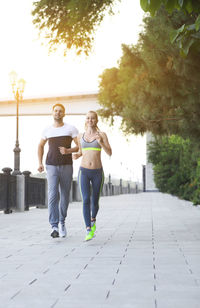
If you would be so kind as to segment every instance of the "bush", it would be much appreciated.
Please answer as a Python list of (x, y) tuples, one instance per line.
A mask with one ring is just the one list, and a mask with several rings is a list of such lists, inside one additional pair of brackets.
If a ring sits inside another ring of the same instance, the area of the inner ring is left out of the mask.
[(158, 137), (152, 142), (148, 146), (148, 158), (150, 162), (154, 165), (154, 177), (155, 183), (158, 189), (162, 192), (166, 192), (184, 199), (192, 201), (195, 205), (200, 203), (200, 149), (195, 143), (188, 139), (184, 139), (175, 135), (171, 135), (173, 136)]

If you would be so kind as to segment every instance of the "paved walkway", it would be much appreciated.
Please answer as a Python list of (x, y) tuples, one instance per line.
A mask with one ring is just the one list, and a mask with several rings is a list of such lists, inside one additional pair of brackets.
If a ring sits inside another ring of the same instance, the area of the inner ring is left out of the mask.
[(101, 208), (98, 217), (96, 238), (88, 243), (83, 241), (85, 234), (80, 203), (71, 203), (68, 214), (69, 220), (67, 224), (68, 236), (64, 239), (53, 239), (49, 236), (50, 230), (47, 221), (47, 209), (32, 209), (28, 212), (9, 214), (11, 215), (0, 214), (0, 308), (85, 308), (89, 307), (106, 308), (200, 308), (200, 208), (192, 206), (190, 202), (182, 201), (167, 194), (155, 193), (140, 193), (142, 194), (124, 195), (101, 198), (100, 203)]

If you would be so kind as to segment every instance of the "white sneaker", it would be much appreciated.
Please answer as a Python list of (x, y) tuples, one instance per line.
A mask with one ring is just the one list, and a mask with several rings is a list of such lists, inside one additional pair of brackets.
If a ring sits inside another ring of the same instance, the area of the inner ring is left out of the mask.
[(59, 236), (62, 237), (66, 237), (66, 233), (67, 235), (65, 224), (59, 224)]

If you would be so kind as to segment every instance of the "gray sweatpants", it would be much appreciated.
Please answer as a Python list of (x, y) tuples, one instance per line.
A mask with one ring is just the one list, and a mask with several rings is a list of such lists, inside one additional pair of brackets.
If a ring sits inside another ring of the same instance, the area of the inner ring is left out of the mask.
[(46, 165), (47, 176), (48, 188), (48, 203), (49, 217), (49, 221), (52, 227), (58, 227), (58, 223), (64, 224), (67, 215), (67, 211), (69, 203), (69, 197), (73, 173), (73, 169), (72, 165), (62, 165), (58, 166), (50, 165)]

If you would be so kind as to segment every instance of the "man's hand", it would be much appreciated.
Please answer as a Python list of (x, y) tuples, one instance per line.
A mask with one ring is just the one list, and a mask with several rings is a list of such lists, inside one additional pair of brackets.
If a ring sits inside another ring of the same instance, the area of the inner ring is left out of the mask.
[(38, 170), (40, 173), (44, 171), (44, 167), (43, 164), (40, 164), (38, 168)]
[(71, 154), (71, 149), (68, 149), (64, 147), (59, 146), (61, 147), (58, 147), (60, 152), (62, 155)]

